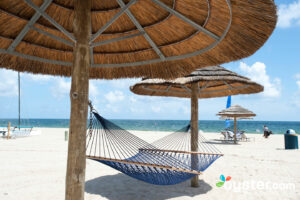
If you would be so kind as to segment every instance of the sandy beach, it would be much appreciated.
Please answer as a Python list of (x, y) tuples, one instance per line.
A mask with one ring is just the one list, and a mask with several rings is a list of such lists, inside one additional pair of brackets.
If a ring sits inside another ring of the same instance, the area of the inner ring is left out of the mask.
[[(204, 133), (205, 137), (226, 155), (219, 159), (200, 176), (200, 188), (189, 188), (189, 181), (174, 186), (157, 186), (138, 181), (95, 161), (87, 160), (85, 198), (89, 200), (104, 199), (121, 200), (146, 199), (152, 200), (175, 199), (279, 199), (300, 199), (300, 175), (299, 171), (300, 163), (300, 150), (284, 150), (284, 144), (283, 135), (272, 135), (269, 139), (265, 139), (259, 134), (247, 134), (256, 141), (248, 142), (241, 142), (237, 145), (229, 144), (221, 144), (216, 140), (222, 136), (218, 133)], [(0, 200), (6, 200), (33, 200), (64, 199), (67, 150), (67, 143), (64, 139), (64, 129), (52, 128), (40, 128), (42, 135), (8, 140), (0, 139)], [(131, 131), (136, 135), (149, 142), (169, 134), (169, 132)], [(233, 177), (222, 187), (215, 186), (221, 174)]]

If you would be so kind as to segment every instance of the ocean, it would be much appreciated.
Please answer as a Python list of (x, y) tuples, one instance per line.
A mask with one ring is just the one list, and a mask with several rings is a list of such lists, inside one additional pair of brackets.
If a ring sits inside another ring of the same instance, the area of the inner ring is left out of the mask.
[[(154, 131), (169, 131), (171, 132), (176, 131), (187, 125), (190, 122), (187, 120), (123, 120), (114, 119), (110, 120), (122, 128), (128, 130)], [(287, 129), (293, 129), (300, 134), (300, 122), (293, 121), (261, 121), (245, 120), (241, 120), (237, 122), (238, 130), (243, 130), (247, 133), (262, 133), (262, 129), (264, 125), (267, 125), (271, 131), (275, 134), (284, 134)], [(69, 119), (22, 119), (21, 124), (25, 126), (41, 127), (52, 128), (69, 128)], [(219, 132), (224, 130), (225, 124), (225, 120), (199, 120), (199, 129), (205, 132)], [(9, 121), (11, 122), (11, 126), (17, 126), (19, 120), (15, 119), (0, 119), (0, 126), (7, 126)], [(233, 129), (233, 121), (231, 121), (231, 127), (229, 128)]]

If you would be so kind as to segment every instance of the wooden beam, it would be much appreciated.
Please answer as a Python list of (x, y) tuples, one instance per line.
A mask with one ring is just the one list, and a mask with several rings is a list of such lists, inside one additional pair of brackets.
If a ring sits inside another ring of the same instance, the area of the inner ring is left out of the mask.
[(38, 7), (30, 0), (24, 0), (26, 3), (38, 13), (41, 15), (48, 21), (53, 25), (59, 30), (63, 33), (70, 39), (75, 42), (76, 42), (76, 40), (72, 34), (73, 33), (68, 32), (65, 28), (58, 23), (45, 12)]
[(201, 172), (193, 170), (190, 170), (179, 168), (169, 166), (146, 163), (131, 161), (124, 160), (118, 159), (107, 158), (103, 157), (91, 156), (87, 156), (85, 157), (90, 159), (97, 160), (101, 160), (115, 162), (123, 163), (128, 164), (138, 165), (142, 166), (153, 167), (165, 169), (171, 170), (184, 172), (188, 173), (195, 174), (199, 175), (202, 174)]
[(90, 61), (90, 47), (89, 43), (91, 36), (91, 0), (74, 0), (74, 14), (73, 29), (76, 42), (73, 52), (73, 59), (72, 78), (70, 95), (71, 105), (70, 127), (69, 134), (68, 156), (67, 167), (65, 200), (83, 200), (84, 198), (85, 175), (86, 161), (86, 136), (87, 122), (88, 106), (89, 84), (89, 69), (91, 64)]
[(95, 47), (107, 44), (114, 42), (116, 42), (132, 38), (142, 35), (146, 34), (144, 33), (146, 32), (140, 32), (133, 34), (124, 36), (111, 39), (98, 42), (94, 43), (91, 44), (92, 49), (94, 47)]
[[(8, 49), (7, 50), (11, 52), (15, 50), (15, 49), (22, 40), (27, 33), (30, 29), (31, 26), (40, 18), (41, 14), (37, 12), (31, 17), (31, 18), (22, 30), (15, 39), (10, 45)], [(51, 4), (52, 0), (48, 0), (44, 1), (40, 8), (40, 10), (44, 12), (49, 6)]]
[(70, 62), (56, 60), (46, 59), (41, 57), (33, 56), (27, 54), (23, 54), (18, 52), (13, 51), (9, 51), (5, 49), (1, 49), (0, 47), (0, 53), (3, 53), (11, 55), (20, 57), (31, 60), (41, 62), (53, 64), (59, 65), (70, 66), (73, 64)]
[(179, 18), (185, 22), (189, 24), (200, 31), (203, 32), (212, 38), (218, 41), (218, 40), (222, 39), (221, 38), (205, 28), (201, 26), (195, 22), (186, 17), (174, 9), (171, 8), (159, 0), (152, 0), (152, 1), (160, 6), (175, 16)]
[[(144, 38), (146, 39), (153, 49), (155, 51), (162, 61), (166, 60), (164, 55), (160, 50), (159, 48), (151, 38), (138, 21), (134, 16), (128, 8), (127, 10), (125, 10), (126, 13), (133, 23), (137, 28), (140, 32), (144, 32)], [(117, 0), (117, 1), (121, 8), (124, 8), (126, 6), (123, 0)]]
[(136, 3), (137, 0), (132, 0), (129, 2), (115, 15), (103, 26), (91, 37), (91, 41), (89, 42), (92, 42), (99, 36), (112, 24), (127, 10), (129, 9), (129, 7)]
[[(198, 84), (196, 83), (192, 83), (191, 86), (191, 130), (191, 151), (193, 152), (197, 152), (198, 150)], [(198, 161), (197, 163), (197, 158), (195, 155), (191, 157), (191, 168), (193, 169), (197, 169)], [(199, 178), (200, 177), (196, 176), (191, 179), (191, 186), (194, 187), (199, 187)]]
[(33, 30), (34, 30), (40, 33), (52, 38), (65, 44), (69, 46), (74, 47), (73, 42), (69, 41), (65, 39), (54, 35), (48, 32), (38, 28), (34, 26), (29, 27)]

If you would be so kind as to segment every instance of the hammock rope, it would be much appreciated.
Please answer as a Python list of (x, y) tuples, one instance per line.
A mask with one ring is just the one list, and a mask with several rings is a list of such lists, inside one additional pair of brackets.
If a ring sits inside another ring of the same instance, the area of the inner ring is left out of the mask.
[(191, 142), (190, 141), (189, 125), (179, 130), (174, 133), (162, 138), (151, 144), (128, 132), (110, 121), (105, 119), (99, 115), (97, 111), (91, 107), (89, 130), (88, 129), (87, 135), (86, 152), (87, 158), (100, 162), (109, 166), (136, 179), (144, 181), (148, 183), (159, 185), (170, 185), (180, 183), (200, 174), (218, 158), (222, 155), (219, 150), (207, 143), (203, 136), (199, 136), (199, 140), (195, 143), (201, 151), (195, 152), (190, 151)]

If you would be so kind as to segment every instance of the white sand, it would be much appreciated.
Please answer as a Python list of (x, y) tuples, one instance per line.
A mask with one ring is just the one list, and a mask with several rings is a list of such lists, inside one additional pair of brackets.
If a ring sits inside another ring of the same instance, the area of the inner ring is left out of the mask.
[[(124, 175), (113, 169), (95, 161), (87, 160), (86, 177), (86, 200), (103, 199), (121, 200), (150, 199), (154, 200), (173, 199), (279, 199), (300, 199), (300, 150), (283, 150), (283, 135), (271, 135), (270, 139), (265, 139), (260, 135), (250, 135), (250, 137), (255, 137), (255, 142), (242, 142), (238, 145), (226, 144), (219, 144), (215, 145), (226, 155), (211, 165), (200, 178), (200, 188), (189, 188), (189, 181), (181, 184), (170, 186), (156, 186), (141, 182)], [(41, 129), (42, 135), (10, 140), (0, 139), (0, 200), (57, 200), (64, 199), (67, 146), (67, 142), (64, 141), (64, 129), (46, 129)], [(158, 133), (134, 131), (140, 137), (150, 142), (168, 133)], [(216, 187), (220, 174), (233, 177), (231, 181), (221, 188)], [(220, 134), (208, 133), (204, 136), (212, 141), (221, 138)], [(239, 192), (238, 183), (250, 184), (247, 190), (246, 185)], [(227, 190), (231, 183), (237, 191)], [(282, 189), (275, 189), (279, 183)], [(286, 183), (289, 188), (283, 189)]]

